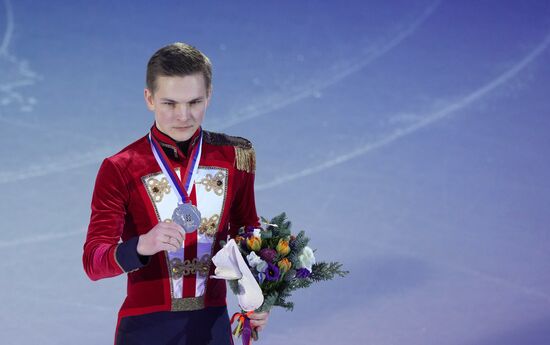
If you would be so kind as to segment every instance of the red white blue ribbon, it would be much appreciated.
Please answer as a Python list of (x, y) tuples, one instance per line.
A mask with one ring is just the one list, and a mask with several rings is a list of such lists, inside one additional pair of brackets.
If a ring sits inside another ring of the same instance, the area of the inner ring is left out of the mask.
[(194, 181), (198, 168), (202, 150), (202, 129), (200, 129), (198, 144), (193, 148), (185, 170), (181, 175), (181, 180), (177, 175), (170, 161), (157, 140), (150, 131), (148, 137), (154, 157), (171, 186), (176, 192), (179, 204), (187, 203), (191, 203), (189, 196), (194, 183)]

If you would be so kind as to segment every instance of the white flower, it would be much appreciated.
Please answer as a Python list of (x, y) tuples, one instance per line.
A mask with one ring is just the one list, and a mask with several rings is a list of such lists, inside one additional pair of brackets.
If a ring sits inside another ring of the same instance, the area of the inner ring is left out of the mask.
[(268, 265), (264, 260), (260, 259), (260, 261), (256, 266), (256, 270), (259, 272), (263, 272), (267, 269)]
[(253, 232), (253, 236), (261, 238), (261, 234), (260, 236), (261, 229), (259, 228), (254, 228)]
[(254, 267), (259, 264), (262, 260), (259, 256), (257, 256), (255, 252), (252, 251), (246, 258), (250, 267)]
[(267, 263), (258, 256), (257, 256), (255, 252), (251, 252), (246, 258), (247, 258), (248, 263), (251, 268), (255, 268), (259, 272), (263, 272), (268, 267)]
[(298, 258), (300, 263), (298, 268), (305, 268), (312, 272), (312, 265), (316, 263), (315, 258), (313, 251), (310, 247), (306, 246), (301, 253)]

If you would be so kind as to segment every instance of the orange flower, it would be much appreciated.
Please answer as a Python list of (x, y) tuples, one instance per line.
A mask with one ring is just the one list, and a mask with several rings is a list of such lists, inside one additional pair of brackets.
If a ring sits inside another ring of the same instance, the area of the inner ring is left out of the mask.
[(289, 242), (283, 239), (280, 239), (276, 247), (277, 252), (281, 255), (284, 256), (288, 255), (288, 254), (290, 251)]
[(284, 273), (288, 272), (290, 269), (292, 265), (291, 261), (286, 258), (284, 258), (280, 260), (277, 265), (278, 265), (279, 269)]
[(258, 251), (262, 248), (261, 247), (262, 242), (260, 237), (254, 236), (252, 236), (247, 239), (247, 244), (249, 248), (250, 249), (254, 251)]

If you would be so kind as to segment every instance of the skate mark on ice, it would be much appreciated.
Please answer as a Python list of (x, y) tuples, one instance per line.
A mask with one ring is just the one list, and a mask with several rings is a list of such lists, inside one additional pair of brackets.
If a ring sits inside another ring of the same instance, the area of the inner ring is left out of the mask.
[(325, 76), (332, 75), (322, 80), (310, 81), (308, 86), (302, 87), (302, 89), (291, 95), (280, 95), (258, 103), (245, 107), (241, 112), (237, 112), (233, 117), (226, 120), (222, 119), (223, 124), (218, 126), (213, 126), (214, 130), (219, 131), (243, 122), (268, 114), (312, 96), (329, 87), (358, 72), (396, 47), (407, 38), (413, 35), (418, 28), (431, 16), (439, 5), (440, 1), (436, 1), (424, 9), (423, 13), (414, 20), (411, 25), (397, 33), (396, 36), (380, 46), (368, 49), (369, 53), (358, 61), (347, 63), (342, 69), (342, 63), (338, 63), (338, 69), (332, 72), (324, 73)]
[[(231, 126), (235, 124), (251, 120), (299, 101), (309, 96), (318, 91), (336, 83), (348, 76), (359, 71), (375, 60), (388, 52), (414, 33), (433, 13), (441, 1), (436, 1), (424, 9), (423, 13), (414, 20), (410, 26), (404, 29), (386, 43), (378, 48), (374, 47), (371, 54), (360, 61), (347, 66), (344, 70), (336, 73), (334, 77), (326, 81), (314, 82), (314, 85), (306, 88), (293, 97), (281, 97), (274, 105), (272, 100), (260, 104), (247, 107), (243, 113), (237, 114), (233, 119), (229, 119), (227, 124), (213, 128), (217, 131)], [(61, 172), (85, 166), (99, 162), (107, 156), (105, 152), (111, 154), (115, 152), (116, 148), (111, 149), (99, 150), (89, 152), (68, 154), (61, 157), (46, 164), (31, 166), (22, 170), (0, 172), (0, 184), (15, 182)], [(34, 125), (18, 123), (12, 120), (0, 117), (0, 121), (17, 125), (23, 125), (29, 127)], [(93, 138), (83, 138), (93, 141)]]
[(390, 144), (401, 138), (406, 136), (435, 123), (440, 120), (450, 116), (455, 112), (482, 98), (498, 87), (506, 83), (524, 69), (546, 50), (550, 44), (550, 32), (546, 36), (531, 52), (509, 69), (493, 80), (454, 103), (447, 106), (440, 110), (426, 116), (410, 126), (396, 129), (384, 138), (367, 144), (352, 151), (318, 165), (306, 168), (300, 171), (276, 178), (269, 182), (263, 183), (256, 186), (255, 190), (260, 191), (275, 187), (303, 177), (308, 176), (323, 171)]
[(18, 91), (19, 88), (32, 85), (39, 79), (39, 76), (29, 68), (27, 61), (18, 59), (17, 57), (10, 53), (9, 48), (12, 42), (13, 35), (15, 28), (13, 9), (10, 0), (2, 0), (6, 12), (5, 19), (6, 24), (4, 33), (0, 47), (0, 110), (4, 107), (14, 104), (18, 106), (20, 111), (32, 111), (37, 99), (33, 97), (26, 97)]

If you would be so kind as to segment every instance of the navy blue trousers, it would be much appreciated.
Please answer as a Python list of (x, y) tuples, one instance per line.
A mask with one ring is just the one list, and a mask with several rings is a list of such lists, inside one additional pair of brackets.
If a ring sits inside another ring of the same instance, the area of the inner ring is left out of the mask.
[(121, 319), (117, 330), (116, 339), (116, 345), (215, 345), (232, 345), (231, 329), (227, 309), (224, 305), (223, 307), (209, 307), (201, 310), (193, 311), (169, 312), (159, 312), (142, 315), (125, 317)]

